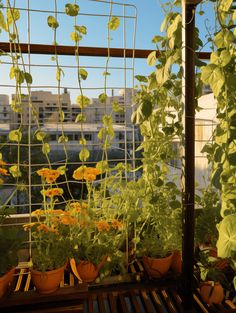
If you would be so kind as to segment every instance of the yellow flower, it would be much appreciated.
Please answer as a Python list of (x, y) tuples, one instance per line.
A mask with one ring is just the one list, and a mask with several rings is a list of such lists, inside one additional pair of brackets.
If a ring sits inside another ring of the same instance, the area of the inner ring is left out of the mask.
[(7, 170), (0, 167), (0, 174), (5, 176), (9, 176), (9, 173), (8, 175)]
[(24, 224), (23, 227), (24, 231), (28, 231), (30, 229), (35, 225), (37, 224), (37, 222), (33, 222), (33, 223)]
[(34, 211), (30, 214), (33, 215), (44, 215), (45, 213), (45, 211), (40, 209), (38, 209)]
[(39, 170), (38, 169), (37, 174), (45, 179), (47, 183), (51, 183), (55, 182), (57, 178), (61, 175), (61, 172), (58, 170), (51, 169), (47, 168), (43, 168)]
[(4, 184), (4, 180), (0, 178), (0, 185)]
[(63, 189), (59, 188), (52, 188), (45, 190), (41, 190), (41, 194), (47, 197), (51, 198), (55, 196), (61, 196), (63, 193)]

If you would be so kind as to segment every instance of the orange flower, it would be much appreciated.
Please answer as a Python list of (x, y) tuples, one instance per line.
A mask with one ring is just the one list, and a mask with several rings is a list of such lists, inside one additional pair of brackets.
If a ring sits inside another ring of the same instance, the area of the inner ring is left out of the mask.
[(112, 226), (114, 229), (118, 229), (122, 228), (123, 224), (122, 226), (122, 223), (115, 219), (112, 221)]
[(97, 227), (99, 232), (102, 232), (103, 230), (108, 231), (110, 230), (110, 228), (109, 224), (105, 221), (100, 221), (98, 222), (97, 223)]
[(96, 179), (96, 176), (101, 174), (101, 171), (95, 168), (91, 167), (81, 166), (74, 171), (73, 176), (74, 179), (79, 180), (86, 179), (84, 180), (92, 181)]
[(63, 216), (61, 217), (60, 218), (60, 222), (65, 225), (74, 225), (78, 223), (78, 220), (75, 218), (68, 216)]
[(0, 167), (0, 174), (5, 176), (9, 176), (9, 173), (8, 175), (7, 170)]
[(63, 189), (59, 188), (49, 188), (51, 189), (43, 190), (42, 189), (41, 194), (47, 197), (51, 198), (55, 196), (61, 196), (63, 193)]
[(94, 181), (96, 179), (96, 175), (88, 173), (84, 174), (84, 179), (87, 181)]
[(5, 164), (7, 163), (2, 160), (0, 160), (0, 166), (2, 166), (7, 165)]
[(58, 170), (51, 169), (47, 168), (43, 168), (39, 170), (38, 169), (37, 174), (45, 179), (47, 183), (51, 183), (55, 182), (57, 178), (61, 175), (61, 172)]

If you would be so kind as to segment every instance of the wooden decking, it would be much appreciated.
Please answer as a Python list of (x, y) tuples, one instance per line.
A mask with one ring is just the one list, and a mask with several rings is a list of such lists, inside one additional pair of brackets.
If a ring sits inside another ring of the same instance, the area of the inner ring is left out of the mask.
[[(61, 287), (55, 293), (48, 295), (40, 295), (33, 289), (33, 285), (31, 281), (30, 273), (27, 268), (23, 268), (19, 269), (8, 295), (0, 300), (0, 313), (21, 313), (19, 312), (31, 313), (104, 313), (184, 313), (182, 302), (181, 289), (181, 285), (179, 277), (171, 274), (164, 279), (160, 280), (150, 280), (147, 276), (141, 263), (137, 262), (130, 267), (130, 273), (123, 276), (116, 276), (112, 278), (103, 280), (101, 283), (93, 284), (79, 284), (75, 277), (67, 270), (61, 283)], [(236, 306), (232, 301), (226, 300), (222, 305), (213, 305), (209, 306), (203, 303), (197, 289), (194, 294), (194, 312), (197, 313), (227, 313), (236, 312)]]

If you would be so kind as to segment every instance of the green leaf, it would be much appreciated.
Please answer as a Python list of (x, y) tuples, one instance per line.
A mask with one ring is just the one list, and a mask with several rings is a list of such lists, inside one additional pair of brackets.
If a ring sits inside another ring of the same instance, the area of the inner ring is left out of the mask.
[(87, 29), (86, 26), (81, 25), (83, 26), (78, 26), (76, 25), (74, 26), (75, 30), (84, 35), (88, 34), (87, 33)]
[(152, 43), (157, 43), (161, 41), (162, 41), (163, 37), (161, 36), (154, 36), (152, 40)]
[(97, 162), (96, 167), (96, 169), (100, 170), (102, 174), (103, 173), (105, 172), (105, 171), (109, 169), (109, 165), (107, 161), (104, 160), (102, 161)]
[(235, 38), (234, 34), (229, 30), (227, 29), (223, 29), (215, 36), (214, 41), (215, 45), (219, 48), (222, 48), (229, 47), (229, 46), (233, 41), (234, 43)]
[(140, 82), (148, 82), (148, 80), (146, 76), (138, 75), (136, 75), (135, 78)]
[(63, 135), (58, 138), (58, 143), (67, 143), (68, 141), (68, 137)]
[(63, 122), (65, 118), (65, 116), (64, 111), (61, 111), (59, 112), (60, 122)]
[(232, 4), (233, 0), (221, 0), (219, 3), (219, 10), (221, 10), (225, 12), (228, 12)]
[(169, 81), (170, 76), (169, 71), (166, 67), (166, 66), (163, 67), (156, 70), (156, 79), (157, 83), (161, 85), (162, 86), (168, 79)]
[(147, 60), (147, 64), (150, 66), (155, 66), (156, 62), (156, 51), (153, 51), (148, 55)]
[(79, 74), (81, 78), (81, 79), (86, 80), (88, 75), (88, 72), (84, 69), (80, 68), (79, 70)]
[(50, 152), (50, 145), (47, 143), (43, 143), (42, 150), (43, 154), (48, 155)]
[(22, 138), (22, 134), (20, 130), (18, 129), (16, 130), (14, 130), (10, 131), (9, 135), (7, 136), (9, 136), (9, 140), (12, 141), (20, 142)]
[(87, 161), (88, 157), (89, 159), (90, 154), (89, 150), (87, 148), (83, 147), (82, 148), (79, 154), (79, 159), (83, 162)]
[(0, 29), (2, 29), (6, 31), (7, 31), (7, 27), (5, 21), (4, 15), (3, 14), (1, 10), (0, 12)]
[(36, 131), (35, 135), (37, 140), (39, 141), (43, 141), (46, 136), (46, 133), (42, 131)]
[(86, 121), (86, 115), (82, 114), (78, 114), (76, 117), (75, 122), (77, 123), (81, 123)]
[(15, 77), (15, 68), (13, 65), (10, 70), (9, 76), (11, 80), (12, 79)]
[(59, 24), (55, 17), (51, 16), (48, 16), (47, 20), (48, 26), (52, 28), (53, 29), (55, 29), (59, 27)]
[(86, 96), (82, 95), (78, 96), (77, 95), (76, 102), (79, 106), (80, 108), (84, 108), (87, 107), (90, 103), (90, 99)]
[(225, 82), (225, 77), (223, 72), (221, 68), (214, 64), (210, 64), (206, 66), (201, 68), (202, 69), (201, 78), (204, 84), (209, 84), (213, 91), (215, 96), (217, 97), (220, 93)]
[(56, 169), (60, 172), (60, 175), (65, 175), (66, 171), (67, 170), (65, 166), (61, 166)]
[(111, 125), (112, 125), (112, 123), (113, 121), (111, 116), (106, 114), (106, 115), (103, 116), (102, 121), (105, 127), (106, 125), (107, 127)]
[(117, 29), (120, 25), (120, 19), (117, 17), (115, 16), (114, 15), (108, 23), (108, 29), (112, 30), (113, 31)]
[(32, 84), (33, 80), (31, 74), (26, 72), (24, 73), (25, 79), (25, 80), (28, 84)]
[(232, 17), (233, 20), (236, 20), (236, 10), (234, 10)]
[(224, 50), (220, 52), (219, 51), (213, 52), (211, 53), (210, 62), (220, 66), (223, 67), (227, 65), (231, 60), (232, 57), (229, 51), (228, 50)]
[(182, 206), (181, 207), (181, 202), (177, 200), (173, 200), (175, 201), (172, 201), (169, 203), (171, 208), (174, 209), (181, 208)]
[(15, 178), (23, 176), (22, 175), (22, 174), (18, 166), (16, 165), (14, 165), (10, 167), (9, 170), (10, 174)]
[(65, 6), (65, 13), (70, 16), (77, 16), (80, 10), (80, 8), (77, 4), (73, 4), (67, 3)]
[(114, 101), (112, 104), (112, 108), (113, 112), (118, 113), (124, 113), (124, 107), (119, 104), (118, 101)]
[(223, 258), (230, 258), (233, 251), (236, 251), (236, 226), (235, 228), (236, 222), (236, 214), (225, 216), (218, 226), (219, 236), (219, 238), (217, 242), (217, 247), (218, 257)]
[(12, 24), (15, 20), (16, 21), (20, 19), (20, 12), (19, 10), (15, 8), (10, 8), (12, 9), (7, 9), (7, 13), (6, 14), (7, 18), (7, 22), (8, 24)]
[(70, 37), (72, 41), (77, 42), (81, 41), (82, 39), (82, 35), (81, 35), (77, 32), (75, 31), (71, 33)]
[(105, 103), (107, 98), (107, 95), (105, 93), (101, 93), (103, 94), (100, 94), (98, 98), (100, 99), (98, 100), (102, 103)]

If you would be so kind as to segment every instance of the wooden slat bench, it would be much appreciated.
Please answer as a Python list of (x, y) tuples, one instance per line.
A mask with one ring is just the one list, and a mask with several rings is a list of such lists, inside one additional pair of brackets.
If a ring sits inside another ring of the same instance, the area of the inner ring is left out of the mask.
[[(0, 300), (0, 313), (18, 313), (22, 312), (27, 313), (83, 313), (147, 313), (185, 313), (182, 304), (181, 289), (177, 278), (174, 284), (171, 280), (149, 280), (146, 275), (140, 262), (131, 266), (129, 275), (117, 278), (113, 278), (104, 283), (87, 285), (88, 284), (79, 284), (75, 277), (69, 271), (65, 272), (65, 276), (62, 281), (58, 290), (54, 293), (50, 295), (41, 295), (34, 291), (29, 270), (25, 268), (20, 269), (12, 286), (11, 295)], [(232, 301), (226, 300), (222, 305), (213, 305), (209, 306), (202, 302), (201, 298), (197, 290), (194, 294), (194, 312), (198, 313), (227, 313), (236, 312), (236, 306)]]

